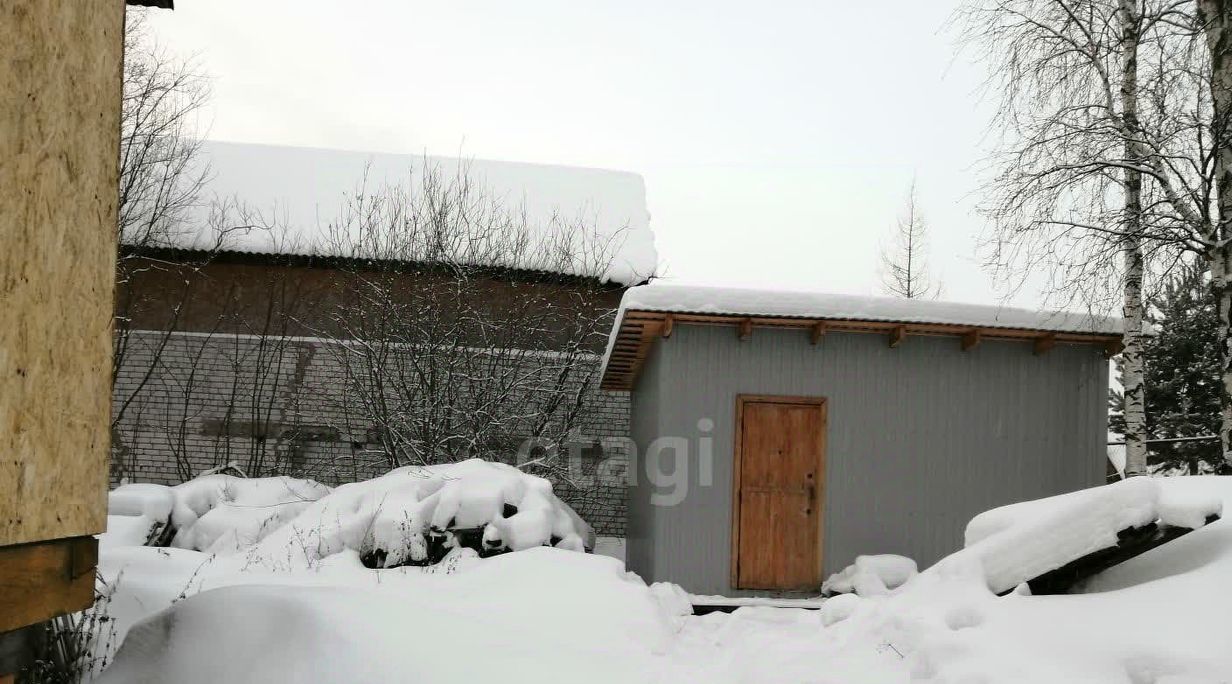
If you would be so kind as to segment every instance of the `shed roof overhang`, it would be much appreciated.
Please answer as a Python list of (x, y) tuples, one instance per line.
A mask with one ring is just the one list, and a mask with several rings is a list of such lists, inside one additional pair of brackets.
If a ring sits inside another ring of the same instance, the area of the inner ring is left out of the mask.
[(1045, 354), (1056, 343), (1087, 344), (1101, 347), (1106, 358), (1120, 353), (1122, 336), (1105, 332), (1050, 331), (1043, 329), (879, 320), (875, 321), (817, 317), (755, 316), (728, 314), (652, 311), (629, 308), (619, 312), (602, 370), (601, 389), (613, 391), (631, 391), (635, 386), (642, 366), (656, 339), (670, 337), (677, 324), (733, 327), (740, 339), (749, 338), (755, 328), (797, 329), (802, 331), (802, 342), (815, 344), (828, 332), (881, 334), (887, 336), (889, 346), (898, 347), (907, 336), (932, 336), (953, 337), (961, 350), (970, 350), (984, 340), (1006, 340), (1032, 343), (1035, 355)]

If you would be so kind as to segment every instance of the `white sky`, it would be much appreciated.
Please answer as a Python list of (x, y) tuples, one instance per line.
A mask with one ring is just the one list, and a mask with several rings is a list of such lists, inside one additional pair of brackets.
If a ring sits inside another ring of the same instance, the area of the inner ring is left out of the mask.
[[(900, 210), (913, 172), (931, 225), (933, 267), (945, 282), (945, 299), (980, 302), (998, 300), (973, 253), (983, 223), (973, 210), (988, 109), (978, 102), (979, 68), (956, 58), (952, 35), (943, 27), (954, 6), (949, 0), (862, 2), (781, 1), (775, 3), (535, 0), (497, 2), (177, 0), (175, 12), (155, 11), (153, 24), (161, 42), (174, 52), (195, 54), (215, 79), (209, 138), (391, 152), (424, 153), (621, 169), (643, 174), (664, 274), (677, 281), (867, 293), (879, 293), (878, 250)], [(1033, 307), (1039, 300), (1025, 295), (1014, 303)]]

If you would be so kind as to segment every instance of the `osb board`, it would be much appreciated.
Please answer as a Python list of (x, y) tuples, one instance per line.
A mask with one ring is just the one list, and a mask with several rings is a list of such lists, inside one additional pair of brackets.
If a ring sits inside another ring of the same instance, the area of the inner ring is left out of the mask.
[(114, 275), (117, 169), (124, 4), (115, 0), (0, 0), (0, 152), (0, 534), (0, 545), (91, 534), (104, 529), (109, 416), (112, 294)]

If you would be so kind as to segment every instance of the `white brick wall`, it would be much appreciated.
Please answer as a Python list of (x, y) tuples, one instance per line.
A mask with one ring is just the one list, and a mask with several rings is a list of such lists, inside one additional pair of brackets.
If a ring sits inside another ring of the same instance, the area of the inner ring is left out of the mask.
[[(359, 418), (349, 395), (336, 343), (308, 338), (258, 338), (247, 336), (133, 331), (118, 371), (113, 404), (115, 414), (123, 413), (113, 433), (113, 479), (175, 484), (201, 471), (235, 461), (242, 467), (255, 466), (263, 472), (301, 475), (332, 484), (375, 476), (388, 468), (385, 458), (368, 443), (371, 425)], [(599, 392), (596, 380), (587, 394), (581, 420), (580, 447), (603, 443), (602, 458), (589, 454), (581, 460), (579, 479), (584, 485), (598, 467), (606, 473), (622, 473), (628, 457), (620, 441), (630, 435), (628, 394)], [(624, 484), (609, 478), (582, 491), (558, 480), (557, 490), (601, 535), (624, 536)], [(254, 437), (253, 426), (272, 425), (265, 439)], [(510, 434), (508, 443), (515, 444), (525, 435)]]

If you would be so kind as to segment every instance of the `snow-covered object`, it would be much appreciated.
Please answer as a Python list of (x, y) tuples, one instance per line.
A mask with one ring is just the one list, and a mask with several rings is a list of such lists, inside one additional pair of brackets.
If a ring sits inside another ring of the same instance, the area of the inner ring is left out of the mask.
[[(205, 225), (212, 199), (237, 200), (266, 217), (286, 224), (286, 234), (259, 230), (231, 232), (226, 239), (225, 250), (255, 253), (287, 253), (326, 256), (351, 256), (334, 254), (326, 229), (362, 185), (369, 194), (386, 185), (404, 185), (421, 174), (427, 164), (450, 179), (464, 167), (470, 181), (511, 210), (524, 210), (531, 225), (549, 229), (552, 220), (581, 221), (612, 254), (612, 263), (606, 278), (625, 284), (637, 284), (654, 274), (657, 258), (642, 177), (632, 173), (597, 169), (404, 154), (391, 154), (209, 141), (203, 145), (201, 162), (209, 165), (210, 179), (205, 191), (205, 200), (190, 219), (192, 226)], [(212, 248), (216, 236), (191, 228), (172, 237), (176, 247)]]
[[(1197, 529), (1205, 525), (1208, 518), (1212, 516), (1222, 516), (1224, 503), (1217, 492), (1199, 490), (1195, 491), (1180, 487), (1161, 487), (1161, 494), (1157, 505), (1160, 524)], [(1157, 482), (1168, 482), (1162, 479)]]
[(175, 503), (175, 495), (171, 488), (161, 485), (144, 483), (123, 484), (108, 494), (108, 513), (106, 530), (100, 537), (100, 545), (105, 546), (120, 546), (143, 545), (154, 541), (162, 536), (170, 523), (171, 514)]
[(293, 519), (308, 506), (329, 493), (329, 488), (314, 481), (287, 477), (243, 478), (219, 473), (199, 477), (171, 488), (176, 498), (171, 520), (176, 532), (171, 544), (176, 547), (214, 553), (228, 553), (248, 548)]
[(822, 592), (841, 594), (853, 593), (862, 596), (882, 595), (903, 585), (918, 572), (917, 564), (913, 559), (893, 554), (859, 555), (853, 564), (827, 578), (821, 588)]
[(1183, 496), (1173, 493), (1161, 498), (1160, 479), (1139, 477), (1051, 498), (1019, 503), (988, 511), (973, 518), (965, 530), (965, 549), (938, 563), (964, 562), (969, 557), (978, 559), (990, 590), (998, 593), (1011, 590), (1020, 584), (1098, 550), (1114, 546), (1121, 531), (1159, 521), (1193, 528), (1201, 527), (1208, 515), (1220, 513), (1219, 500)]
[[(473, 459), (459, 463), (398, 468), (372, 480), (346, 484), (332, 490), (314, 481), (283, 477), (249, 479), (223, 474), (204, 475), (177, 486), (128, 485), (113, 492), (113, 513), (145, 515), (134, 520), (170, 519), (175, 532), (171, 546), (222, 555), (242, 554), (248, 563), (280, 568), (313, 567), (332, 555), (348, 550), (358, 553), (370, 566), (385, 567), (438, 562), (450, 549), (462, 546), (455, 536), (465, 533), (474, 535), (472, 547), (488, 554), (547, 545), (579, 553), (594, 548), (595, 534), (573, 509), (553, 495), (551, 482), (508, 465)], [(107, 542), (116, 545), (145, 544), (148, 536), (140, 533), (142, 523), (121, 519)]]
[(118, 516), (143, 516), (158, 520), (168, 520), (175, 504), (175, 496), (171, 488), (163, 485), (144, 483), (123, 484), (108, 493), (108, 514)]
[(578, 552), (594, 546), (594, 532), (574, 511), (555, 496), (548, 481), (503, 464), (473, 459), (459, 463), (399, 468), (375, 479), (342, 485), (327, 496), (304, 507), (298, 515), (245, 551), (250, 560), (270, 567), (295, 566), (311, 567), (323, 559), (347, 549), (361, 553), (369, 562), (382, 567), (427, 563), (431, 535), (439, 535), (448, 548), (456, 545), (452, 538), (456, 530), (481, 530), (485, 550), (522, 550), (547, 544)]

